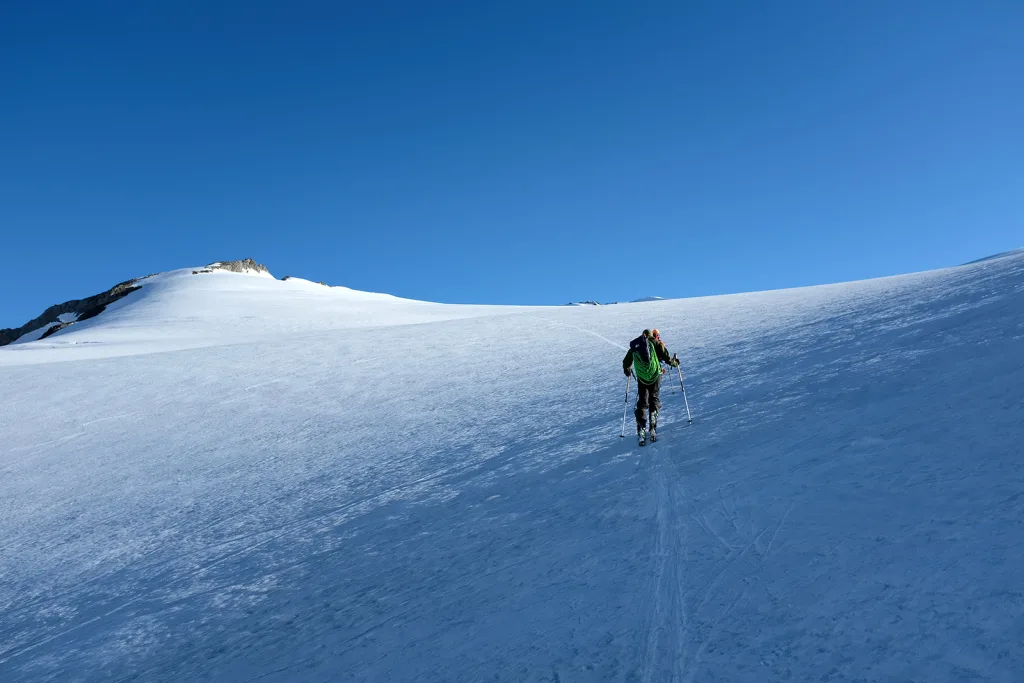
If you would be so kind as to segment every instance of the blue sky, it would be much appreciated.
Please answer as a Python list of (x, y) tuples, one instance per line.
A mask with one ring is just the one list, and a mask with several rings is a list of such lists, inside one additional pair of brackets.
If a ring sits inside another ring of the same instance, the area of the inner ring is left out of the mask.
[(422, 299), (453, 302), (557, 304), (572, 300), (691, 296), (841, 281), (953, 265), (1024, 244), (1024, 2), (501, 2), (289, 2), (14, 2), (0, 5), (0, 326), (18, 326), (52, 303), (93, 294), (131, 276), (251, 255), (276, 273)]

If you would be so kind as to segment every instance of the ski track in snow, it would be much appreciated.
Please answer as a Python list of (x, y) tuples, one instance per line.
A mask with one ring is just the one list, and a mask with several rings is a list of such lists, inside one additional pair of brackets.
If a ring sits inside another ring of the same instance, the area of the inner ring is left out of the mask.
[[(329, 300), (312, 287), (232, 276), (154, 280), (148, 299), (127, 297), (103, 315), (45, 340), (0, 351), (0, 387), (11, 400), (0, 413), (0, 670), (1, 681), (588, 681), (977, 680), (1014, 683), (1024, 669), (1023, 478), (1019, 470), (1024, 377), (1024, 255), (1017, 254), (953, 269), (846, 285), (612, 307), (540, 309), (440, 306), (344, 292)], [(659, 441), (640, 449), (618, 438), (622, 407), (621, 348), (642, 328), (655, 326), (683, 361), (695, 424), (687, 426), (680, 388), (665, 381)]]

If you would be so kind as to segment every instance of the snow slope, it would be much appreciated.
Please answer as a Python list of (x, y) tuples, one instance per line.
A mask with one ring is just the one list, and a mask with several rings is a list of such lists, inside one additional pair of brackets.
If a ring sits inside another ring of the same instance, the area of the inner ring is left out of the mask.
[(495, 314), (495, 307), (433, 304), (324, 285), (297, 278), (277, 280), (265, 272), (236, 273), (223, 270), (199, 270), (187, 268), (138, 280), (141, 289), (107, 306), (100, 316), (72, 325), (37, 343), (15, 349), (16, 353), (0, 355), (0, 366), (122, 356), (239, 343), (252, 343), (308, 333), (322, 333), (334, 330), (413, 324)]
[[(872, 281), (795, 290), (605, 307), (506, 308), (445, 306), (230, 273), (159, 275), (101, 315), (41, 341), (0, 348), (0, 681), (808, 681), (1019, 681), (1024, 662), (1024, 476), (1021, 471), (1024, 382), (1024, 254), (1011, 254), (963, 267)], [(695, 423), (687, 428), (680, 393), (665, 381), (660, 442), (644, 449), (618, 438), (625, 381), (619, 368), (627, 339), (654, 325), (683, 361)]]

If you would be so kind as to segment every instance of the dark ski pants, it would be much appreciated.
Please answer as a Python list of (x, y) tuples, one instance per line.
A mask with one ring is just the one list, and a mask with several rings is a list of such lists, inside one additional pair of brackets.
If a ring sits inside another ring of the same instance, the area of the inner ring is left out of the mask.
[(638, 428), (646, 426), (647, 422), (647, 413), (648, 409), (655, 412), (659, 411), (661, 406), (660, 397), (660, 375), (653, 384), (647, 385), (638, 381), (638, 394), (635, 411), (635, 415)]

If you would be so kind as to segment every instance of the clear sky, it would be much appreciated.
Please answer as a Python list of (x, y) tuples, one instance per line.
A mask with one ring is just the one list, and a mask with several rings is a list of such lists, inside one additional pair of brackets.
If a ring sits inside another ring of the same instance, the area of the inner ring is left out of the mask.
[(948, 266), (1024, 245), (1024, 7), (1019, 1), (709, 2), (410, 1), (62, 2), (0, 2), (0, 327), (20, 325), (52, 303), (93, 294), (129, 277), (223, 259), (254, 257), (278, 276), (294, 275), (350, 287), (444, 302), (559, 304), (572, 300), (691, 296), (832, 282)]

